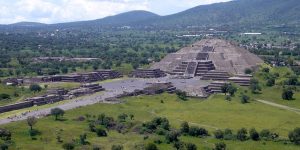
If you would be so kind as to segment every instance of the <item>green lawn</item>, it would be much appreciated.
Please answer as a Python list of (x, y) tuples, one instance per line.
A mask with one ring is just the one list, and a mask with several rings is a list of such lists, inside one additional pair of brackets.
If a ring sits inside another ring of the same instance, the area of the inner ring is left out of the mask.
[[(14, 149), (24, 149), (39, 150), (43, 149), (48, 150), (54, 150), (61, 149), (62, 144), (56, 143), (56, 134), (58, 130), (62, 129), (62, 138), (64, 142), (70, 141), (73, 139), (78, 139), (80, 134), (84, 133), (88, 134), (88, 141), (92, 144), (87, 146), (77, 146), (77, 149), (89, 149), (95, 144), (103, 146), (108, 149), (114, 144), (123, 144), (126, 150), (134, 149), (135, 145), (151, 142), (155, 139), (159, 138), (164, 139), (163, 137), (152, 135), (146, 140), (140, 135), (132, 131), (125, 134), (120, 134), (114, 131), (110, 131), (108, 137), (97, 138), (94, 133), (89, 132), (87, 121), (75, 121), (75, 119), (86, 114), (97, 115), (104, 113), (109, 116), (117, 117), (120, 113), (134, 114), (136, 123), (148, 121), (157, 116), (167, 117), (174, 128), (178, 128), (182, 121), (188, 121), (192, 125), (204, 127), (209, 130), (211, 134), (216, 128), (220, 129), (231, 128), (236, 132), (237, 129), (244, 127), (248, 129), (254, 127), (258, 130), (266, 128), (279, 133), (282, 138), (286, 138), (288, 133), (296, 127), (300, 127), (300, 116), (298, 114), (252, 101), (248, 104), (241, 104), (237, 97), (230, 101), (225, 101), (223, 95), (215, 95), (207, 100), (197, 99), (191, 99), (188, 101), (179, 101), (175, 95), (161, 94), (163, 95), (130, 97), (124, 99), (124, 103), (115, 105), (109, 104), (97, 104), (68, 111), (64, 116), (67, 121), (54, 121), (53, 117), (49, 117), (40, 119), (34, 128), (39, 130), (42, 134), (38, 136), (36, 140), (32, 140), (28, 134), (28, 127), (25, 121), (12, 123), (7, 125), (2, 125), (1, 128), (6, 128), (13, 132), (13, 139), (15, 142)], [(276, 150), (287, 149), (299, 149), (299, 147), (289, 144), (285, 145), (279, 142), (255, 142), (250, 140), (245, 142), (231, 141), (225, 141), (229, 149), (243, 150), (264, 149)], [(202, 138), (186, 137), (182, 136), (181, 140), (197, 144), (198, 149), (212, 149), (215, 142), (220, 142), (212, 137)], [(172, 149), (172, 145), (166, 144), (160, 144), (159, 149)], [(160, 103), (162, 99), (165, 103)]]

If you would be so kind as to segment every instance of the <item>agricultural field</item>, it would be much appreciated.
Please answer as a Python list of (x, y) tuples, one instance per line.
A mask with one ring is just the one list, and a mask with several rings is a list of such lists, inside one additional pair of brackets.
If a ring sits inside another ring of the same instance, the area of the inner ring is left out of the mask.
[[(226, 101), (223, 95), (215, 95), (206, 100), (202, 99), (191, 98), (186, 101), (181, 100), (176, 95), (164, 94), (152, 96), (141, 96), (124, 98), (122, 104), (97, 104), (68, 111), (66, 113), (60, 121), (55, 121), (54, 116), (39, 119), (33, 128), (41, 133), (33, 138), (29, 136), (29, 128), (26, 121), (16, 122), (0, 126), (12, 132), (12, 138), (13, 142), (10, 148), (15, 149), (25, 149), (38, 150), (43, 149), (48, 150), (52, 150), (62, 149), (63, 143), (73, 141), (77, 143), (75, 149), (90, 149), (97, 144), (105, 149), (110, 149), (112, 145), (123, 145), (125, 150), (136, 149), (141, 145), (161, 139), (162, 143), (157, 145), (159, 149), (173, 149), (173, 144), (169, 144), (165, 141), (165, 137), (154, 134), (138, 134), (137, 127), (146, 122), (151, 120), (156, 117), (164, 117), (168, 119), (172, 128), (179, 129), (182, 122), (187, 121), (190, 125), (204, 128), (208, 130), (209, 136), (201, 138), (188, 136), (179, 136), (180, 141), (193, 143), (197, 145), (198, 149), (212, 149), (215, 143), (222, 142), (226, 143), (228, 149), (238, 150), (241, 149), (249, 150), (256, 149), (264, 149), (277, 150), (286, 149), (295, 150), (300, 148), (289, 142), (277, 141), (256, 141), (248, 140), (243, 142), (236, 140), (218, 140), (213, 137), (213, 132), (218, 129), (222, 129), (231, 128), (235, 134), (238, 129), (245, 127), (247, 129), (254, 128), (258, 131), (265, 129), (278, 133), (280, 139), (287, 139), (288, 133), (295, 128), (300, 126), (299, 114), (260, 103), (255, 101), (245, 104), (241, 104), (239, 96), (233, 97), (231, 101)], [(88, 118), (97, 118), (102, 113), (115, 118), (124, 113), (135, 117), (130, 121), (133, 125), (127, 132), (119, 133), (114, 130), (107, 131), (108, 137), (97, 137), (95, 133), (90, 132)], [(82, 133), (87, 133), (87, 145), (81, 145), (78, 143), (79, 137)], [(59, 133), (62, 142), (58, 143), (56, 138)]]

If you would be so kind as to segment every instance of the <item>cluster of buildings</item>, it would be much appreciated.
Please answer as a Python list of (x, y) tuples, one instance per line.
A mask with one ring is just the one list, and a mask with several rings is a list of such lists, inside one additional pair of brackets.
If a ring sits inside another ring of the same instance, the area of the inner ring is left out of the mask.
[(68, 61), (77, 62), (87, 62), (92, 61), (99, 60), (99, 58), (76, 58), (60, 57), (37, 57), (33, 59), (33, 61), (38, 63), (39, 62), (47, 62), (51, 61), (62, 62)]
[(98, 84), (93, 84), (89, 83), (87, 84), (83, 84), (78, 88), (73, 89), (69, 90), (61, 89), (51, 89), (47, 91), (47, 94), (40, 96), (28, 98), (21, 102), (15, 104), (3, 106), (0, 107), (0, 113), (16, 110), (30, 107), (34, 106), (38, 106), (47, 104), (51, 104), (57, 102), (65, 100), (70, 99), (81, 96), (91, 94), (105, 90), (102, 86)]
[(106, 80), (108, 79), (112, 79), (119, 78), (123, 76), (122, 74), (116, 71), (112, 70), (99, 70), (97, 71), (84, 73), (80, 73), (64, 75), (44, 76), (39, 77), (17, 78), (10, 78), (6, 79), (3, 81), (1, 82), (7, 85), (15, 85), (30, 84), (34, 83), (53, 82), (71, 82), (88, 83)]

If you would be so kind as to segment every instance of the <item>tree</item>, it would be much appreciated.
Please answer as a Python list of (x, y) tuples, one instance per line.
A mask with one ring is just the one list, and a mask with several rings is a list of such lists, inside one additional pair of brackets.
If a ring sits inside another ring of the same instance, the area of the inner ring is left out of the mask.
[(294, 92), (290, 89), (284, 89), (282, 94), (282, 98), (285, 100), (293, 100), (293, 98)]
[(238, 88), (234, 87), (231, 83), (230, 86), (228, 88), (228, 92), (230, 96), (234, 96), (235, 92), (236, 94), (237, 89)]
[(31, 84), (30, 86), (30, 90), (34, 92), (40, 92), (42, 89), (40, 85), (36, 84)]
[(180, 131), (182, 132), (180, 133), (188, 133), (189, 131), (189, 126), (188, 122), (183, 122), (181, 125)]
[(223, 92), (226, 96), (227, 95), (229, 86), (229, 84), (225, 83), (227, 84), (224, 84), (221, 88), (222, 94)]
[(295, 128), (294, 130), (290, 132), (288, 136), (290, 141), (297, 145), (300, 145), (300, 128)]
[(234, 96), (234, 95), (237, 90), (238, 89), (231, 84), (226, 84), (228, 83), (224, 84), (221, 88), (222, 94), (223, 92), (226, 96), (228, 92), (230, 96)]
[(254, 129), (256, 128), (252, 128), (251, 130), (250, 128), (249, 135), (250, 133), (250, 138), (255, 141), (258, 141), (259, 139), (259, 133)]
[(226, 150), (226, 144), (222, 142), (218, 143), (216, 143), (215, 146), (214, 150)]
[(59, 116), (63, 116), (65, 112), (63, 112), (65, 111), (59, 108), (53, 108), (55, 109), (51, 109), (51, 115), (55, 116), (55, 120), (59, 120), (58, 119)]
[(37, 123), (37, 119), (33, 116), (32, 117), (28, 117), (27, 119), (27, 123), (30, 128), (30, 132), (31, 131), (33, 130), (33, 126)]
[(237, 135), (237, 139), (241, 141), (243, 141), (247, 140), (247, 130), (244, 128), (242, 128), (238, 130)]
[(148, 143), (145, 148), (145, 150), (158, 150), (157, 146), (153, 143)]
[(221, 130), (216, 130), (214, 133), (215, 138), (218, 139), (223, 139), (224, 137), (224, 132)]

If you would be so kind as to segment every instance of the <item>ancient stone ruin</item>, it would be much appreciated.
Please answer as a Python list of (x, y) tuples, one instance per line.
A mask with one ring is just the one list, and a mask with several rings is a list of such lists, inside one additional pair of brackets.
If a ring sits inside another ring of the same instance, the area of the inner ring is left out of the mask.
[(166, 76), (166, 74), (162, 71), (159, 69), (138, 69), (134, 71), (128, 76), (132, 77), (139, 78), (158, 78)]
[(255, 68), (259, 64), (264, 62), (257, 56), (231, 42), (223, 40), (217, 39), (204, 39), (192, 45), (193, 46), (183, 48), (177, 52), (167, 55), (163, 60), (155, 64), (150, 68), (155, 69), (160, 69), (171, 74), (185, 75), (196, 76), (200, 76), (205, 75), (205, 72), (213, 70), (222, 71), (226, 72), (232, 75), (240, 74), (244, 74), (245, 68)]

